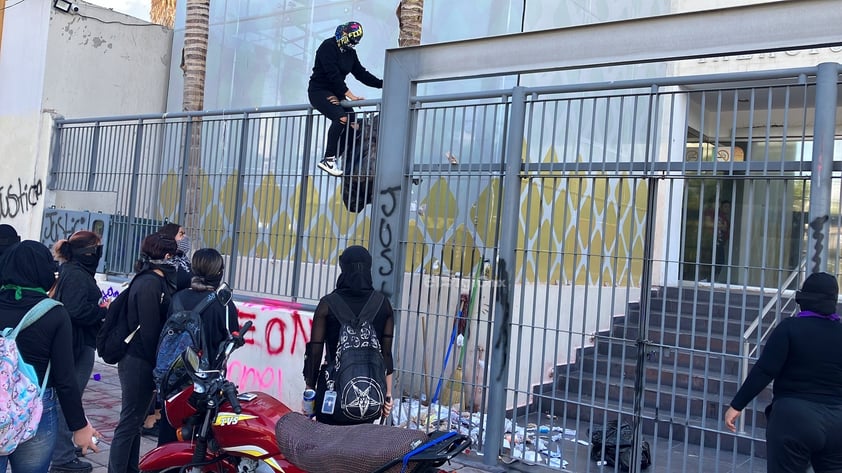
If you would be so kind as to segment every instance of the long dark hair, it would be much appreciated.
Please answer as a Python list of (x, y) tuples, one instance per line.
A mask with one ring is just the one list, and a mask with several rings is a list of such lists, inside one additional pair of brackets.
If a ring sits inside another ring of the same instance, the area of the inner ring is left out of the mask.
[(224, 261), (222, 256), (216, 249), (210, 248), (201, 248), (194, 253), (191, 266), (193, 275), (191, 282), (191, 289), (198, 291), (203, 291), (214, 290), (220, 285), (224, 270)]

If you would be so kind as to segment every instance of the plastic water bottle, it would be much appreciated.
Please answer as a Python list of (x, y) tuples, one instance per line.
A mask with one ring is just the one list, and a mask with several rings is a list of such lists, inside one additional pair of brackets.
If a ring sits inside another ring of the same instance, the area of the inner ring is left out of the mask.
[(312, 418), (315, 414), (315, 400), (316, 394), (315, 390), (311, 389), (305, 389), (303, 396), (303, 413), (307, 416)]

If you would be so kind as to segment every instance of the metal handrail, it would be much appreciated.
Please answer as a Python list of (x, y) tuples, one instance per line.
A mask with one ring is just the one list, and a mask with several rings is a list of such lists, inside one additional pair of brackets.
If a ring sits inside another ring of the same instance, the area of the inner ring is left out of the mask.
[[(777, 303), (783, 301), (784, 288), (788, 287), (795, 279), (806, 267), (807, 260), (805, 256), (801, 261), (797, 268), (791, 272), (781, 285), (782, 288), (777, 297), (771, 299), (763, 308), (760, 314), (749, 326), (743, 334), (741, 381), (741, 385), (747, 378), (749, 366), (749, 359), (758, 349), (767, 336), (770, 334), (775, 325), (771, 324), (762, 332), (760, 338), (752, 349), (750, 341), (751, 337), (758, 328), (761, 322)], [(745, 416), (740, 416), (739, 421), (739, 432), (744, 433), (745, 421)], [(782, 305), (782, 307), (787, 305), (793, 298), (793, 291)]]

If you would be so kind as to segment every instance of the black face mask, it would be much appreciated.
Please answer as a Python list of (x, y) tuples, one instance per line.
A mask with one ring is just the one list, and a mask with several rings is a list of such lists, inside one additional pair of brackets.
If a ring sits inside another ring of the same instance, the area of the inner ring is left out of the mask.
[(73, 260), (79, 263), (83, 267), (91, 273), (95, 273), (102, 255), (103, 249), (103, 245), (97, 245), (73, 250)]
[(154, 263), (150, 265), (152, 269), (157, 269), (163, 272), (165, 281), (173, 293), (177, 288), (177, 268), (168, 261), (167, 262), (161, 263), (156, 264)]

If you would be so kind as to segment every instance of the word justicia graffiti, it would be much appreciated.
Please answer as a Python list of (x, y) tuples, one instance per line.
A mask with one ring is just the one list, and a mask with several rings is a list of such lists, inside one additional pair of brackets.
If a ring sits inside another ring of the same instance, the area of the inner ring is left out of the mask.
[(40, 179), (32, 185), (24, 184), (22, 180), (17, 178), (17, 188), (13, 183), (7, 186), (0, 186), (0, 217), (7, 218), (12, 218), (29, 211), (36, 206), (43, 194), (42, 182)]

